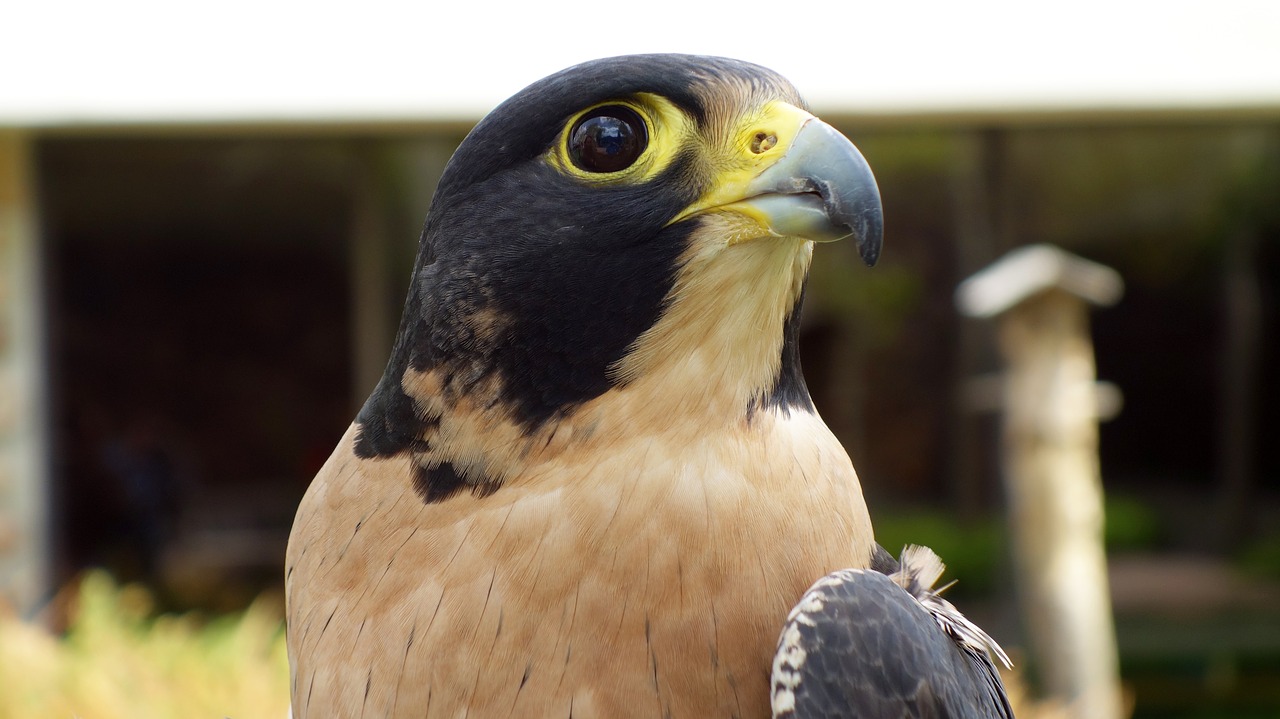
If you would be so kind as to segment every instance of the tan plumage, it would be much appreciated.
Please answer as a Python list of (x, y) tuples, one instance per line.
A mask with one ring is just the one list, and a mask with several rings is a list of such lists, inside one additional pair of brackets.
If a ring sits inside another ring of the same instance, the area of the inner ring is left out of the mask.
[[(759, 237), (759, 221), (738, 213), (713, 211), (693, 219), (659, 317), (609, 367), (610, 387), (536, 424), (523, 421), (508, 398), (515, 379), (496, 371), (461, 386), (457, 366), (419, 362), (389, 376), (428, 423), (421, 442), (386, 456), (362, 456), (355, 450), (362, 428), (353, 423), (314, 482), (298, 510), (287, 556), (288, 627), (296, 718), (326, 717), (763, 717), (769, 715), (769, 673), (778, 632), (789, 609), (814, 579), (838, 568), (867, 565), (873, 544), (870, 521), (850, 459), (814, 411), (763, 401), (783, 370), (785, 324), (797, 308), (814, 243), (802, 237)], [(734, 142), (724, 124), (748, 118), (774, 96), (749, 83), (717, 84), (713, 84), (719, 109), (701, 136)], [(428, 501), (415, 477), (445, 462), (473, 489)], [(492, 307), (469, 315), (476, 347), (515, 328), (521, 317)]]

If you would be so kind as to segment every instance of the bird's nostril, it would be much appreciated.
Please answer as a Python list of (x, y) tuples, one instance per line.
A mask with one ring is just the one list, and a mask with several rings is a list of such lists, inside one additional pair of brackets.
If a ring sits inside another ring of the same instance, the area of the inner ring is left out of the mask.
[(759, 131), (753, 136), (750, 148), (753, 153), (757, 154), (761, 154), (773, 148), (777, 143), (777, 137), (774, 133), (763, 131)]

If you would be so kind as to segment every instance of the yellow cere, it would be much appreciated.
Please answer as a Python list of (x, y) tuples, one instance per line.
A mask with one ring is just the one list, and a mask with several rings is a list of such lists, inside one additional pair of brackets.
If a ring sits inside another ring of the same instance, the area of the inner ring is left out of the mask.
[(741, 117), (734, 131), (724, 135), (728, 141), (724, 146), (709, 148), (708, 164), (711, 181), (707, 192), (672, 220), (673, 224), (696, 214), (745, 200), (749, 184), (763, 172), (784, 157), (804, 124), (815, 117), (810, 113), (786, 102), (774, 100), (762, 106), (758, 112)]
[[(671, 164), (678, 155), (697, 135), (697, 128), (694, 120), (669, 100), (655, 94), (641, 93), (633, 96), (602, 102), (586, 108), (572, 117), (561, 131), (549, 154), (549, 160), (562, 172), (595, 184), (640, 183), (658, 176)], [(647, 125), (648, 144), (635, 162), (620, 171), (607, 173), (592, 173), (579, 168), (570, 160), (568, 146), (570, 132), (580, 118), (599, 107), (620, 105), (635, 111)]]

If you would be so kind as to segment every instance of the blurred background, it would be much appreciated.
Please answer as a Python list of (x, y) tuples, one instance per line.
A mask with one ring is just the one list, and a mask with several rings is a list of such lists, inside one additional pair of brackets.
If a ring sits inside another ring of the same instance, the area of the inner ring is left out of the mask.
[(1096, 453), (1104, 495), (1108, 595), (1127, 713), (1137, 717), (1280, 716), (1280, 378), (1269, 370), (1280, 363), (1280, 10), (1271, 2), (1004, 4), (689, 7), (668, 1), (628, 7), (533, 4), (504, 10), (377, 3), (355, 10), (286, 3), (182, 9), (139, 1), (110, 7), (58, 2), (7, 7), (0, 70), (0, 594), (23, 626), (74, 627), (73, 588), (89, 567), (148, 588), (144, 610), (125, 596), (115, 609), (138, 618), (162, 611), (241, 612), (259, 596), (279, 596), (284, 546), (297, 501), (381, 373), (396, 327), (417, 239), (437, 179), (453, 149), (485, 110), (540, 76), (595, 56), (667, 50), (729, 55), (771, 66), (794, 80), (819, 115), (855, 140), (877, 173), (886, 210), (886, 248), (879, 267), (864, 269), (850, 244), (819, 247), (803, 326), (802, 361), (819, 410), (852, 453), (883, 545), (925, 543), (938, 550), (959, 582), (949, 596), (1014, 652), (1031, 692), (1039, 684), (1020, 597), (1006, 487), (1010, 485), (999, 318), (964, 318), (956, 304), (959, 283), (1021, 247), (1046, 243), (1115, 270), (1125, 285), (1120, 301), (1089, 313), (1098, 379), (1105, 381)]

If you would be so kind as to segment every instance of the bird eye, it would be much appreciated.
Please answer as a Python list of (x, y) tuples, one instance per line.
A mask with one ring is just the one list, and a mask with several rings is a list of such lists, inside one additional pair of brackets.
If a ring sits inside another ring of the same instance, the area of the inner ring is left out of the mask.
[(642, 118), (634, 111), (624, 106), (612, 105), (597, 108), (582, 116), (574, 125), (569, 135), (568, 143), (569, 155), (575, 165), (585, 171), (595, 173), (608, 173), (620, 171), (632, 165), (643, 152), (647, 145), (647, 128)]

